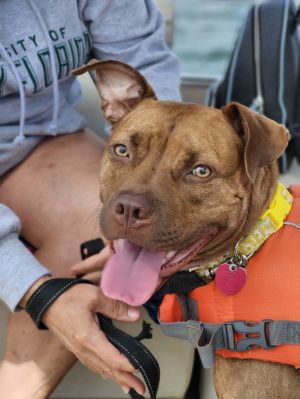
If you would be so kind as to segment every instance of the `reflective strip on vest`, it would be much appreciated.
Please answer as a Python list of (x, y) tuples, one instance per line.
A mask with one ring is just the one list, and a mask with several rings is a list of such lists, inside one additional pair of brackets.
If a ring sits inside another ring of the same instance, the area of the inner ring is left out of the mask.
[[(163, 329), (168, 334), (187, 338), (198, 347), (199, 352), (210, 343), (210, 350), (215, 350), (220, 355), (227, 358), (253, 359), (288, 364), (300, 368), (300, 202), (300, 185), (291, 186), (291, 191), (294, 197), (293, 206), (284, 226), (267, 240), (262, 247), (249, 261), (247, 269), (248, 275), (247, 282), (241, 291), (231, 296), (225, 296), (216, 287), (215, 282), (195, 289), (187, 295), (198, 304), (199, 323), (191, 321), (184, 323), (183, 314), (180, 304), (174, 294), (169, 294), (165, 296), (160, 309), (160, 318)], [(238, 332), (241, 326), (240, 321), (249, 327), (245, 322), (257, 323), (254, 338), (260, 338), (261, 333), (265, 328), (268, 342), (271, 337), (278, 346), (270, 348), (269, 342), (264, 346), (264, 337), (259, 341), (251, 340), (247, 342), (245, 334)], [(236, 345), (242, 340), (246, 350), (242, 351), (237, 350)], [(208, 356), (207, 364), (211, 365), (210, 355), (206, 352), (203, 356)], [(212, 334), (218, 335), (212, 343)], [(225, 338), (230, 341), (224, 343)], [(233, 324), (239, 328), (234, 329)], [(203, 342), (198, 342), (200, 337)], [(260, 347), (256, 348), (256, 342)]]

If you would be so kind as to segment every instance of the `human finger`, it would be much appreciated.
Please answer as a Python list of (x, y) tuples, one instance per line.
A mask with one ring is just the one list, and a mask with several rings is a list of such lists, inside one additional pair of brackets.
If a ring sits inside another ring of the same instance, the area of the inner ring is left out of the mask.
[(101, 278), (102, 273), (101, 271), (98, 271), (89, 273), (83, 275), (83, 278), (88, 280), (95, 284), (95, 285), (99, 285)]
[[(143, 382), (138, 377), (133, 374), (136, 370), (126, 357), (117, 350), (108, 340), (102, 331), (98, 327), (91, 329), (88, 340), (84, 338), (84, 354), (87, 367), (94, 369), (97, 373), (104, 374), (116, 382), (121, 385), (126, 385), (134, 389), (141, 394), (143, 393), (145, 388)], [(78, 358), (80, 359), (82, 355), (78, 354)]]
[(99, 299), (96, 305), (96, 311), (101, 313), (110, 318), (121, 321), (134, 321), (138, 320), (141, 314), (139, 309), (131, 306), (123, 302), (106, 297), (102, 292), (100, 288), (98, 295)]
[(84, 274), (102, 269), (110, 256), (112, 251), (111, 250), (109, 246), (106, 246), (102, 251), (97, 254), (87, 258), (84, 260), (73, 265), (70, 269), (71, 274), (75, 275), (78, 274)]

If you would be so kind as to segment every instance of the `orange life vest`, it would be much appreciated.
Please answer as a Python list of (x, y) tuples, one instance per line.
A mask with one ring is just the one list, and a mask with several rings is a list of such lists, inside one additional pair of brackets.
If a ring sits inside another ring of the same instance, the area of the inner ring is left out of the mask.
[[(231, 296), (224, 296), (217, 287), (214, 281), (205, 286), (200, 287), (189, 292), (188, 296), (197, 303), (199, 319), (206, 323), (221, 323), (236, 320), (259, 322), (265, 319), (278, 320), (288, 320), (300, 322), (300, 185), (293, 185), (290, 189), (294, 198), (292, 210), (285, 221), (297, 225), (286, 224), (268, 239), (257, 253), (250, 259), (247, 267), (248, 277), (245, 285), (240, 292)], [(300, 345), (280, 345), (271, 349), (256, 348), (240, 352), (221, 349), (216, 352), (220, 355), (229, 358), (253, 359), (288, 364), (300, 368)], [(185, 321), (180, 302), (175, 294), (167, 294), (160, 307), (159, 318), (164, 323), (171, 323)]]

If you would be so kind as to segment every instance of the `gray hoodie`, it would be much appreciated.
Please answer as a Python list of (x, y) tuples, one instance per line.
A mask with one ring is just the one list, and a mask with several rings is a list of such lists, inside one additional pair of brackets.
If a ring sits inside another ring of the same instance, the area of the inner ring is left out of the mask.
[[(71, 70), (80, 66), (93, 57), (101, 60), (108, 59), (120, 59), (139, 69), (149, 81), (160, 99), (179, 100), (179, 73), (177, 60), (165, 45), (163, 38), (163, 18), (152, 0), (0, 0), (0, 176), (24, 159), (37, 144), (46, 136), (74, 132), (87, 126), (86, 119), (76, 111), (75, 107), (81, 99), (80, 85), (76, 79), (69, 74)], [(0, 205), (0, 297), (12, 310), (16, 309), (18, 303), (24, 294), (37, 279), (49, 272), (36, 260), (19, 240), (20, 222), (16, 215), (4, 205)]]

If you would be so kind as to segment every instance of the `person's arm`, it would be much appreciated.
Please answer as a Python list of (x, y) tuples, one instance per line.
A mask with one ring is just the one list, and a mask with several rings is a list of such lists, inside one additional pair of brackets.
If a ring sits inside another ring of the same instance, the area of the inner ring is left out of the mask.
[[(20, 301), (27, 291), (39, 280), (43, 277), (50, 274), (48, 270), (40, 264), (37, 260), (21, 242), (18, 237), (21, 227), (20, 220), (9, 208), (4, 205), (0, 204), (0, 299), (13, 311), (17, 309)], [(43, 278), (41, 282), (45, 280)]]
[(179, 89), (180, 77), (178, 61), (175, 56), (168, 48), (165, 43), (164, 36), (164, 23), (162, 15), (153, 0), (104, 0), (100, 2), (97, 0), (83, 0), (82, 14), (84, 21), (91, 33), (94, 57), (100, 60), (117, 59), (128, 63), (140, 71), (145, 77), (151, 85), (160, 100), (180, 100), (180, 94)]
[[(90, 284), (81, 284), (73, 286), (57, 298), (46, 311), (42, 317), (42, 321), (55, 336), (87, 367), (105, 378), (109, 378), (120, 384), (126, 393), (132, 388), (142, 395), (145, 390), (144, 384), (138, 377), (134, 375), (136, 370), (129, 362), (108, 340), (101, 330), (96, 317), (96, 313), (99, 312), (108, 317), (117, 320), (129, 322), (135, 321), (139, 318), (140, 314), (139, 310), (131, 307), (124, 303), (105, 297), (98, 287)], [(41, 286), (40, 281), (38, 281), (34, 288), (26, 295), (21, 302), (24, 307), (32, 295), (36, 295), (36, 291)]]
[[(109, 343), (96, 321), (96, 312), (100, 312), (111, 318), (126, 321), (136, 321), (139, 317), (139, 311), (119, 302), (106, 298), (96, 286), (84, 284), (74, 286), (59, 296), (44, 314), (42, 321), (57, 338), (86, 366), (98, 373), (114, 380), (123, 386), (125, 390), (132, 387), (142, 394), (144, 390), (144, 384), (132, 374), (136, 371), (124, 356), (120, 354), (118, 350)], [(25, 308), (27, 302), (31, 297), (46, 280), (52, 279), (48, 270), (42, 266), (24, 245), (17, 239), (21, 228), (20, 219), (8, 208), (0, 203), (0, 299), (13, 311), (18, 308)]]

